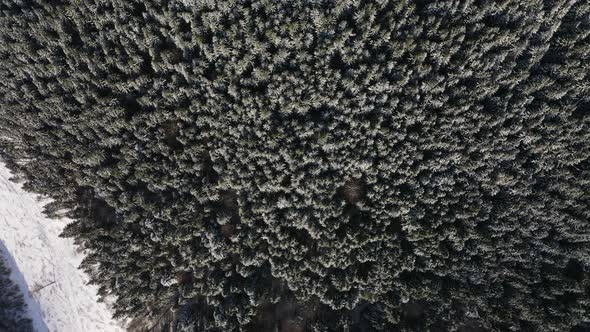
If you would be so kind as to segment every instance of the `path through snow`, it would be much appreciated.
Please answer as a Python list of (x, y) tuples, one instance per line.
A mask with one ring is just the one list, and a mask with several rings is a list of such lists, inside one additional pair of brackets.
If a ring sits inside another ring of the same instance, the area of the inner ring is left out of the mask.
[(44, 323), (36, 321), (35, 325), (40, 332), (91, 332), (95, 331), (106, 332), (124, 331), (122, 323), (113, 320), (106, 304), (97, 302), (97, 287), (86, 285), (88, 278), (82, 271), (77, 269), (83, 257), (76, 249), (72, 239), (59, 238), (59, 234), (70, 220), (64, 219), (55, 220), (46, 218), (42, 212), (43, 202), (38, 200), (38, 196), (24, 191), (21, 186), (7, 180), (12, 176), (9, 170), (0, 161), (0, 240), (14, 260), (17, 266), (9, 266), (13, 269), (18, 269), (24, 278), (20, 283), (22, 287), (27, 287), (31, 290), (54, 281), (55, 283), (33, 294), (31, 298), (25, 293), (32, 317), (37, 320), (42, 316)]

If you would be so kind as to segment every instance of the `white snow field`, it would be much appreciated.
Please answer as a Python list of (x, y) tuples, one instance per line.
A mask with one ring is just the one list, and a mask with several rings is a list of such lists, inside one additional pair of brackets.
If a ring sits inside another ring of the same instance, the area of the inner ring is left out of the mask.
[[(4, 253), (13, 272), (12, 276), (21, 288), (26, 288), (23, 293), (36, 329), (40, 332), (90, 332), (94, 331), (107, 332), (124, 331), (124, 324), (112, 319), (106, 304), (97, 302), (97, 287), (87, 284), (88, 278), (82, 271), (77, 269), (83, 258), (83, 254), (77, 252), (73, 240), (58, 237), (64, 226), (70, 221), (66, 219), (47, 219), (42, 212), (43, 203), (38, 196), (24, 191), (21, 186), (8, 180), (12, 175), (0, 160), (0, 251), (8, 250), (8, 254)], [(55, 283), (31, 294), (31, 291), (54, 281)]]
[[(27, 294), (28, 287), (24, 278), (20, 272), (13, 258), (0, 240), (0, 257), (8, 268), (11, 269), (9, 278), (20, 288), (22, 296), (23, 295)], [(47, 331), (47, 327), (43, 321), (41, 311), (38, 303), (32, 297), (24, 296), (27, 312), (25, 312), (26, 318), (32, 319), (33, 327), (36, 331)]]

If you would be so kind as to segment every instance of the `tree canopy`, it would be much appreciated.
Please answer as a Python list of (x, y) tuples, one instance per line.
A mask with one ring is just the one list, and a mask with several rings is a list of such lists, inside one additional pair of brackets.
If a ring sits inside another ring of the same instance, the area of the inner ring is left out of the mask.
[(63, 235), (75, 238), (88, 254), (82, 265), (104, 296), (115, 296), (115, 316), (157, 314), (174, 302), (181, 307), (183, 328), (199, 331), (265, 330), (298, 331), (481, 331), (504, 330), (541, 331), (582, 331), (590, 325), (590, 110), (590, 2), (573, 0), (437, 1), (420, 0), (380, 1), (229, 1), (0, 0), (0, 154), (28, 189), (54, 199), (46, 208), (48, 215), (73, 218)]

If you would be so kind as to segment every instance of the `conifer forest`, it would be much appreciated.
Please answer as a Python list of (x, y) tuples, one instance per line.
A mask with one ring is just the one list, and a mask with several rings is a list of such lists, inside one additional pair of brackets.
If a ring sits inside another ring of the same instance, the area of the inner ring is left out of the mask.
[(590, 331), (590, 2), (583, 0), (289, 0), (87, 0), (0, 0), (0, 155), (26, 189), (52, 199), (44, 213), (55, 218), (72, 218), (62, 236), (73, 238), (87, 256), (81, 266), (104, 299), (111, 299), (114, 317), (157, 322), (167, 316), (166, 331), (247, 331), (276, 332), (463, 331)]

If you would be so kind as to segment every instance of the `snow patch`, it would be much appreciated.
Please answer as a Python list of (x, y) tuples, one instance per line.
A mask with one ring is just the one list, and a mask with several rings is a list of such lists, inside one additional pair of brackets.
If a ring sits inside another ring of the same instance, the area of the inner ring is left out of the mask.
[[(124, 324), (111, 318), (112, 314), (105, 303), (98, 303), (97, 286), (87, 285), (89, 278), (78, 268), (84, 256), (78, 252), (72, 240), (58, 237), (64, 227), (71, 221), (67, 219), (49, 219), (43, 215), (43, 205), (49, 201), (38, 199), (38, 196), (24, 191), (21, 185), (8, 181), (12, 174), (0, 161), (0, 240), (4, 245), (7, 259), (9, 266), (13, 271), (20, 271), (20, 280), (17, 272), (15, 280), (22, 290), (36, 329), (41, 332), (49, 331), (70, 332), (113, 332), (124, 331)], [(41, 286), (47, 286), (37, 291)]]
[(43, 320), (41, 310), (38, 302), (33, 298), (29, 296), (29, 288), (22, 273), (19, 271), (15, 261), (8, 251), (0, 239), (0, 260), (1, 258), (10, 270), (10, 278), (18, 287), (26, 305), (27, 318), (31, 319), (34, 330), (40, 332), (46, 332), (48, 329)]

